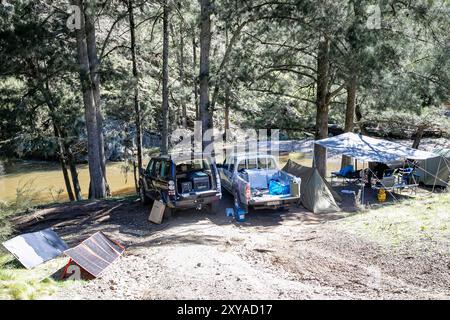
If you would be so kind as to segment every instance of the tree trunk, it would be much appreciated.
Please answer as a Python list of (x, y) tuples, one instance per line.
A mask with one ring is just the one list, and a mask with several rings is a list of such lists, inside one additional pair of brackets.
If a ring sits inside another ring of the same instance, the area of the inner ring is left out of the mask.
[[(184, 66), (185, 62), (184, 51), (183, 23), (180, 19), (179, 30), (179, 34), (180, 36), (179, 41), (176, 41), (176, 35), (172, 24), (170, 24), (170, 29), (172, 34), (173, 42), (174, 46), (177, 48), (176, 52), (177, 64), (178, 62), (179, 80), (180, 85), (183, 89), (185, 80), (185, 71)], [(182, 120), (175, 123), (180, 126), (187, 129), (187, 115), (186, 100), (186, 96), (182, 90), (180, 100), (180, 104), (178, 107), (178, 112), (177, 116), (178, 120)]]
[(425, 126), (422, 126), (422, 125), (418, 127), (416, 132), (414, 136), (414, 140), (411, 148), (418, 149), (420, 143), (423, 136), (424, 130), (425, 130)]
[(134, 18), (133, 5), (133, 0), (128, 0), (128, 9), (130, 29), (131, 54), (132, 58), (132, 69), (134, 80), (134, 104), (135, 118), (136, 136), (137, 156), (138, 170), (142, 169), (142, 139), (141, 116), (141, 111), (139, 97), (139, 74), (137, 65), (136, 50), (135, 24)]
[(251, 20), (247, 20), (246, 22), (241, 23), (233, 33), (233, 34), (229, 42), (228, 40), (228, 32), (226, 38), (226, 47), (225, 52), (216, 74), (215, 84), (212, 95), (211, 102), (211, 110), (214, 111), (217, 98), (219, 93), (220, 87), (223, 81), (223, 74), (229, 59), (230, 59), (231, 53), (234, 46), (237, 42), (243, 29)]
[[(92, 85), (89, 60), (86, 39), (84, 16), (83, 13), (80, 18), (80, 29), (76, 29), (77, 51), (80, 77), (83, 95), (83, 101), (85, 109), (85, 116), (87, 133), (88, 147), (88, 157), (90, 180), (90, 198), (104, 198), (106, 195), (106, 190), (104, 172), (102, 169), (102, 160), (100, 156), (100, 149), (99, 132), (97, 118), (97, 109), (95, 103)], [(73, 0), (73, 4), (83, 8), (81, 0)]]
[(163, 75), (162, 82), (163, 80), (162, 89), (162, 129), (161, 154), (168, 154), (168, 140), (169, 118), (169, 90), (168, 86), (169, 72), (168, 68), (169, 50), (169, 33), (168, 29), (169, 15), (169, 8), (166, 0), (164, 0), (163, 23)]
[[(316, 114), (316, 129), (315, 138), (318, 140), (328, 137), (328, 122), (329, 100), (329, 92), (328, 94), (329, 86), (329, 65), (330, 43), (330, 39), (326, 37), (319, 42), (317, 61), (317, 73)], [(326, 177), (326, 158), (327, 156), (326, 149), (318, 145), (314, 145), (314, 164), (322, 177)]]
[[(184, 52), (184, 42), (182, 25), (182, 21), (180, 19), (180, 41), (179, 46), (180, 55), (179, 68), (180, 68), (179, 72), (180, 82), (181, 86), (184, 86), (185, 73), (184, 66), (185, 61)], [(182, 116), (182, 120), (181, 123), (182, 127), (186, 129), (187, 127), (187, 115), (186, 98), (183, 91), (183, 93), (181, 99)]]
[(211, 12), (211, 5), (210, 0), (201, 0), (200, 39), (200, 70), (199, 77), (200, 89), (199, 114), (202, 124), (202, 151), (209, 149), (214, 156), (213, 147), (208, 146), (213, 142), (213, 139), (205, 140), (205, 133), (207, 130), (212, 128), (212, 114), (210, 109), (209, 88), (209, 71), (210, 67), (209, 63), (211, 32), (210, 30), (211, 26), (211, 20), (210, 16)]
[[(84, 16), (85, 14), (85, 26), (87, 50), (90, 70), (90, 76), (96, 111), (97, 123), (97, 130), (99, 145), (99, 155), (101, 163), (101, 168), (103, 172), (103, 177), (105, 181), (106, 194), (109, 196), (111, 195), (109, 186), (106, 179), (106, 163), (104, 137), (102, 132), (103, 126), (103, 117), (101, 111), (100, 79), (100, 65), (97, 53), (96, 38), (94, 19), (93, 15), (86, 10), (88, 5), (93, 6), (96, 4), (94, 3), (85, 5)], [(94, 8), (91, 7), (91, 12)]]
[(230, 127), (229, 115), (230, 109), (230, 90), (229, 86), (226, 87), (225, 96), (225, 101), (224, 120), (224, 125), (225, 133)]
[(363, 118), (360, 104), (356, 102), (355, 105), (355, 114), (356, 120), (358, 123), (358, 124), (361, 134), (365, 135), (369, 134), (368, 133), (366, 129), (366, 125), (363, 122), (362, 120)]
[[(346, 106), (345, 121), (344, 132), (352, 132), (354, 128), (355, 109), (356, 103), (357, 78), (356, 73), (352, 73), (350, 81), (347, 84), (347, 97)], [(343, 155), (341, 163), (341, 168), (351, 164), (351, 157)]]
[[(200, 118), (199, 106), (198, 95), (198, 85), (197, 81), (198, 81), (195, 71), (193, 74), (193, 84), (194, 100), (195, 104), (196, 120), (198, 121), (202, 120)], [(193, 70), (197, 70), (197, 54), (196, 43), (195, 34), (193, 33), (192, 43), (193, 49)]]
[(67, 154), (67, 158), (71, 174), (73, 187), (75, 193), (75, 197), (77, 201), (81, 201), (83, 199), (82, 196), (81, 189), (78, 177), (78, 173), (76, 167), (76, 161), (74, 156), (69, 146), (66, 143), (65, 147)]
[(59, 150), (59, 158), (61, 167), (63, 174), (65, 184), (68, 196), (70, 201), (74, 201), (75, 197), (70, 183), (70, 178), (68, 173), (66, 155), (65, 148), (62, 139), (60, 131), (57, 126), (54, 119), (51, 121), (53, 122), (54, 132), (55, 138), (57, 139)]
[(67, 193), (70, 201), (74, 201), (75, 197), (70, 182), (70, 178), (68, 173), (67, 164), (68, 154), (66, 146), (63, 140), (67, 136), (63, 132), (61, 127), (60, 122), (57, 116), (57, 105), (54, 100), (50, 90), (49, 81), (42, 78), (38, 70), (32, 66), (34, 70), (35, 75), (38, 80), (37, 86), (39, 87), (49, 109), (49, 113), (53, 126), (54, 132), (54, 136), (57, 141), (59, 151), (58, 156), (60, 163), (62, 171)]

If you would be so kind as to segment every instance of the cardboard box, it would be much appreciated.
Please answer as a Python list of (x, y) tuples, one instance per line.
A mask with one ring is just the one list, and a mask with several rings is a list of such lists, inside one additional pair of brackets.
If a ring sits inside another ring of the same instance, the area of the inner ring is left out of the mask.
[(161, 224), (163, 219), (165, 208), (166, 207), (164, 203), (161, 201), (154, 201), (154, 203), (151, 212), (149, 216), (149, 221), (150, 221), (157, 224)]

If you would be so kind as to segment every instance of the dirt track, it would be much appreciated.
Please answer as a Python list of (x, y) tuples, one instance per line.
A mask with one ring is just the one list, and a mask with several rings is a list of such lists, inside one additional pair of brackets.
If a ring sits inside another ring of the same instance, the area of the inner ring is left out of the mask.
[[(87, 282), (77, 282), (61, 288), (52, 298), (60, 299), (274, 299), (353, 299), (450, 298), (449, 257), (436, 253), (429, 253), (416, 256), (396, 254), (377, 245), (337, 229), (342, 214), (315, 215), (304, 211), (301, 207), (282, 212), (265, 211), (251, 214), (245, 223), (237, 224), (224, 215), (225, 207), (232, 205), (229, 197), (225, 195), (225, 200), (219, 204), (214, 215), (193, 211), (182, 212), (158, 226), (147, 222), (149, 207), (142, 207), (138, 202), (131, 200), (97, 202), (74, 206), (56, 207), (56, 211), (75, 213), (79, 210), (93, 214), (61, 224), (51, 220), (37, 226), (53, 226), (71, 246), (99, 230), (128, 247), (126, 254), (106, 271), (101, 278)], [(101, 215), (100, 222), (94, 219), (94, 214)]]

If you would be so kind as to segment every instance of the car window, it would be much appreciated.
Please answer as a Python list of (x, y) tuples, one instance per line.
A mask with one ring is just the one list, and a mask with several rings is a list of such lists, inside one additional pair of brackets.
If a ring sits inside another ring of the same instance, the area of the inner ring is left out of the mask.
[(170, 176), (171, 163), (167, 161), (162, 161), (161, 164), (160, 177), (163, 179), (168, 179)]
[(232, 171), (233, 173), (235, 166), (234, 164), (236, 159), (235, 158), (231, 158), (230, 156), (228, 169), (231, 173)]
[(267, 169), (277, 169), (276, 163), (274, 159), (272, 158), (267, 158)]
[(257, 158), (249, 158), (251, 159), (247, 159), (247, 169), (256, 169), (257, 167)]
[(267, 158), (263, 157), (259, 158), (258, 159), (258, 168), (263, 169), (267, 169)]
[(152, 176), (159, 176), (161, 167), (161, 162), (160, 160), (156, 160), (155, 162), (154, 169), (152, 173)]
[(247, 160), (241, 160), (238, 165), (238, 169), (237, 170), (239, 171), (247, 168), (246, 161)]
[(231, 172), (233, 172), (235, 167), (234, 162), (231, 162), (229, 165), (228, 170)]
[(207, 171), (211, 170), (211, 164), (209, 160), (207, 159), (203, 159), (197, 158), (195, 159), (183, 160), (175, 162), (177, 175), (185, 172), (202, 170)]
[(151, 160), (148, 165), (146, 170), (146, 174), (151, 175), (152, 173), (152, 172), (154, 165), (155, 161), (153, 160)]

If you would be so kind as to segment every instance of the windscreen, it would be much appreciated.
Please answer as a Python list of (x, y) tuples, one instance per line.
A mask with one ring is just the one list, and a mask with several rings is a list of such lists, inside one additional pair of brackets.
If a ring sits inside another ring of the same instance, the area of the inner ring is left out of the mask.
[(241, 160), (238, 164), (238, 171), (240, 171), (248, 169), (262, 169), (266, 170), (275, 169), (277, 168), (276, 164), (273, 158), (263, 157), (253, 157), (255, 158), (250, 158)]
[(192, 159), (190, 160), (181, 160), (176, 162), (175, 161), (177, 174), (180, 174), (185, 172), (198, 171), (211, 171), (211, 166), (210, 162), (206, 159)]

